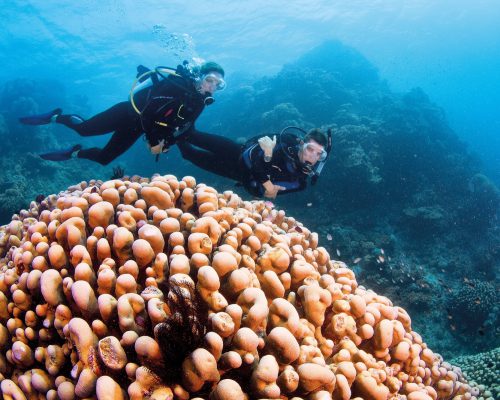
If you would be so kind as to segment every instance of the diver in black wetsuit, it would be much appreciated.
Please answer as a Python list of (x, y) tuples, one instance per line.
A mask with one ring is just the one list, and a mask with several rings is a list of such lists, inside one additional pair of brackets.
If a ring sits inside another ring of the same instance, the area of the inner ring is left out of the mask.
[[(278, 139), (265, 136), (255, 138), (242, 145), (225, 137), (201, 132), (199, 131), (176, 142), (183, 157), (199, 167), (208, 171), (240, 182), (248, 192), (256, 196), (264, 196), (272, 199), (281, 194), (304, 190), (307, 185), (307, 178), (311, 176), (313, 185), (320, 174), (331, 148), (331, 132), (325, 133), (318, 129), (314, 129), (307, 133), (298, 128), (288, 126), (278, 135)], [(299, 135), (290, 133), (294, 130), (299, 131)]]
[(19, 118), (21, 123), (32, 125), (41, 125), (53, 122), (62, 124), (74, 130), (81, 136), (95, 136), (114, 132), (108, 143), (102, 148), (83, 149), (79, 144), (67, 149), (40, 155), (44, 160), (61, 161), (75, 157), (88, 159), (106, 165), (125, 152), (144, 134), (151, 152), (156, 155), (167, 151), (182, 134), (193, 128), (194, 123), (205, 107), (214, 101), (212, 95), (225, 87), (224, 71), (220, 65), (214, 62), (206, 62), (196, 71), (189, 70), (186, 61), (175, 70), (159, 66), (153, 72), (142, 66), (138, 66), (138, 85), (134, 85), (129, 101), (118, 103), (107, 110), (86, 120), (77, 115), (63, 114), (60, 108), (45, 114)]

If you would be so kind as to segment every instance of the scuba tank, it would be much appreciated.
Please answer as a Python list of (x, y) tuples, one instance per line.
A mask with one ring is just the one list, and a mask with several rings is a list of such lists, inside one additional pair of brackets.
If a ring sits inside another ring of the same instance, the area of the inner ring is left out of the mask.
[[(190, 69), (188, 61), (185, 60), (182, 64), (178, 65), (176, 69), (165, 66), (159, 66), (151, 70), (141, 64), (137, 68), (137, 75), (129, 94), (130, 101), (135, 111), (140, 115), (141, 113), (135, 102), (135, 96), (143, 90), (149, 87), (154, 86), (167, 79), (174, 85), (187, 92), (196, 90), (195, 86), (198, 82), (200, 78), (196, 69)], [(205, 105), (211, 105), (215, 100), (210, 96), (206, 96), (204, 99)]]

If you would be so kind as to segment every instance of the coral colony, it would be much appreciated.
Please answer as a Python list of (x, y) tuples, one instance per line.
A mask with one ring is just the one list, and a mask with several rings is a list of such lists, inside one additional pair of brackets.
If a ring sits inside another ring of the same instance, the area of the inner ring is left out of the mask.
[(0, 391), (5, 399), (47, 398), (68, 400), (78, 398), (115, 399), (322, 399), (396, 399), (423, 400), (480, 398), (480, 388), (466, 381), (461, 371), (428, 348), (420, 335), (412, 329), (410, 315), (387, 298), (359, 285), (351, 268), (333, 259), (319, 243), (317, 234), (265, 201), (244, 201), (232, 191), (219, 192), (189, 176), (179, 180), (174, 175), (154, 176), (150, 179), (136, 176), (108, 181), (83, 182), (33, 204), (0, 229)]

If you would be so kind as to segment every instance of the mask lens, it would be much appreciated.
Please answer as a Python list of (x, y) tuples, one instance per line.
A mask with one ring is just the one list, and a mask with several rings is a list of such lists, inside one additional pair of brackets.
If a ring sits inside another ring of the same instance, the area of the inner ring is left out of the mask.
[(223, 78), (215, 75), (216, 74), (208, 74), (203, 77), (203, 80), (209, 84), (210, 85), (214, 85), (216, 88), (216, 90), (223, 90), (226, 86), (226, 84)]
[(319, 160), (317, 161), (323, 161), (325, 160), (327, 156), (327, 152), (322, 148), (320, 148), (316, 145), (311, 143), (305, 143), (303, 147), (303, 151), (313, 155)]

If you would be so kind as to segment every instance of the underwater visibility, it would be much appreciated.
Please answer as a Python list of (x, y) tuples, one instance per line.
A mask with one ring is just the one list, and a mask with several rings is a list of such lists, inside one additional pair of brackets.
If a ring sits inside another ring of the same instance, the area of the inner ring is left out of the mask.
[(8, 58), (0, 77), (0, 392), (3, 399), (327, 399), (490, 400), (500, 398), (500, 324), (498, 299), (500, 262), (500, 144), (498, 112), (500, 105), (500, 45), (491, 39), (499, 35), (500, 6), (491, 0), (434, 3), (424, 0), (373, 2), (363, 0), (349, 4), (327, 0), (238, 4), (217, 0), (209, 3), (146, 1), (140, 7), (133, 2), (14, 2), (3, 14), (5, 25), (1, 43)]

